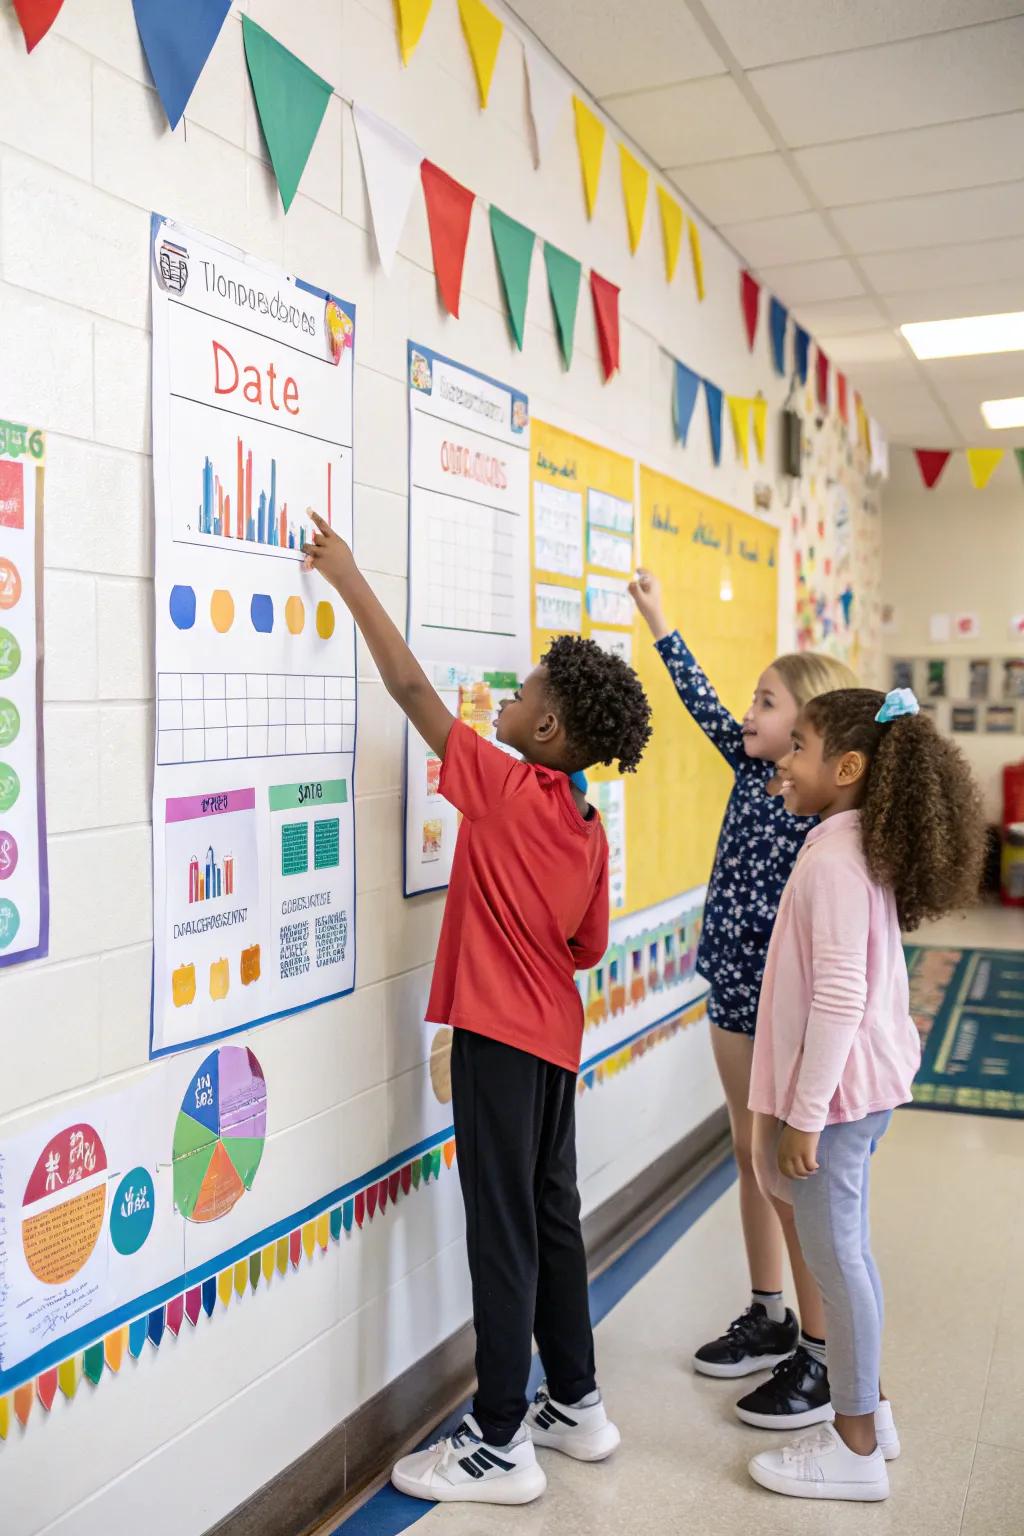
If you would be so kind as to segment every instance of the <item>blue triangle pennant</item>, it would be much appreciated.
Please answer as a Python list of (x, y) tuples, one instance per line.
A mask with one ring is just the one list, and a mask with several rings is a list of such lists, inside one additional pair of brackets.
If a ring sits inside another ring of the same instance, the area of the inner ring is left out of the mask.
[(808, 375), (810, 336), (808, 332), (797, 325), (794, 332), (795, 354), (795, 365), (801, 384), (806, 384)]
[(773, 362), (776, 371), (780, 376), (785, 376), (785, 340), (788, 321), (788, 310), (777, 298), (772, 297), (770, 305), (770, 331)]
[(690, 425), (701, 381), (698, 375), (676, 359), (674, 366), (673, 416), (675, 432), (679, 441), (685, 446)]
[(135, 19), (152, 77), (172, 130), (178, 124), (220, 32), (232, 0), (133, 0)]
[(713, 460), (716, 466), (720, 464), (722, 437), (722, 414), (723, 392), (705, 378), (704, 385), (706, 395)]

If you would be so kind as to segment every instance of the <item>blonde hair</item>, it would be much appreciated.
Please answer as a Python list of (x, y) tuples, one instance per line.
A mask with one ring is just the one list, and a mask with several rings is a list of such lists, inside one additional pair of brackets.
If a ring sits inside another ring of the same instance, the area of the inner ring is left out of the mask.
[(826, 693), (860, 686), (857, 677), (846, 664), (831, 656), (812, 652), (783, 654), (771, 664), (799, 707), (803, 708), (814, 698)]

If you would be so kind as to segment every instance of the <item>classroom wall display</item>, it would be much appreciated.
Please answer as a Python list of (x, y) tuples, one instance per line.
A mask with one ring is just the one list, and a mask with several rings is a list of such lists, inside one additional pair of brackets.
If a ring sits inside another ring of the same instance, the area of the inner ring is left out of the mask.
[[(526, 395), (411, 341), (408, 346), (410, 488), (409, 503), (408, 641), (451, 711), (489, 740), (494, 740), (493, 720), (502, 700), (515, 692), (530, 665), (528, 532), (529, 416)], [(458, 827), (458, 812), (440, 796), (441, 763), (414, 729), (407, 727), (406, 752), (404, 885), (406, 897), (441, 888), (449, 881)]]
[(157, 707), (154, 788), (154, 964), (151, 1054), (181, 1049), (352, 990), (355, 958), (353, 771), (356, 730), (355, 642), (352, 621), (322, 579), (302, 568), (312, 509), (351, 541), (354, 306), (156, 215), (152, 218), (153, 392)]
[(49, 908), (43, 749), (43, 505), (45, 434), (26, 425), (0, 420), (0, 968), (48, 954)]

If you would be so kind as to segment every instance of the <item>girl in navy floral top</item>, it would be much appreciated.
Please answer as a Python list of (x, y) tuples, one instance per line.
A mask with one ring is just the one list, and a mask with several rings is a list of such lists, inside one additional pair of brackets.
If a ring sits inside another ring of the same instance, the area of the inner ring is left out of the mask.
[[(752, 1284), (751, 1306), (721, 1337), (697, 1350), (693, 1361), (699, 1373), (719, 1377), (738, 1377), (788, 1362), (782, 1369), (782, 1390), (788, 1406), (772, 1427), (793, 1428), (804, 1410), (799, 1389), (792, 1391), (788, 1358), (798, 1344), (796, 1319), (782, 1298), (783, 1234), (789, 1251), (804, 1332), (795, 1370), (807, 1374), (807, 1346), (820, 1346), (821, 1374), (824, 1378), (824, 1318), (820, 1296), (801, 1255), (790, 1206), (770, 1202), (760, 1190), (753, 1167), (753, 1116), (747, 1106), (757, 1007), (769, 940), (783, 889), (813, 820), (795, 818), (772, 791), (775, 761), (789, 750), (791, 729), (802, 706), (821, 693), (857, 685), (853, 672), (834, 658), (810, 653), (780, 657), (759, 677), (750, 707), (741, 722), (731, 716), (679, 633), (665, 620), (659, 583), (652, 573), (641, 570), (630, 588), (685, 707), (735, 773), (734, 785), (727, 805), (706, 898), (697, 968), (710, 984), (708, 1003), (713, 1048), (727, 1103), (738, 1170), (741, 1216)], [(741, 1400), (739, 1416), (769, 1428), (762, 1413), (751, 1419)]]

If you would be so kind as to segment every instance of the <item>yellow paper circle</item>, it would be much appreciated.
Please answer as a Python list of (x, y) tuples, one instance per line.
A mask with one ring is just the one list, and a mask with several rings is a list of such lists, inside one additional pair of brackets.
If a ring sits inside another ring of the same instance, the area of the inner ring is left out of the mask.
[(285, 618), (288, 630), (294, 635), (298, 635), (302, 633), (305, 623), (305, 609), (301, 598), (294, 596), (288, 598), (285, 607)]
[(211, 620), (216, 631), (222, 634), (229, 631), (234, 621), (235, 611), (233, 599), (229, 591), (218, 589), (213, 592), (211, 599), (210, 612)]
[(322, 601), (317, 604), (316, 617), (316, 626), (319, 636), (324, 639), (329, 639), (333, 635), (335, 627), (335, 614), (332, 604), (326, 601)]

